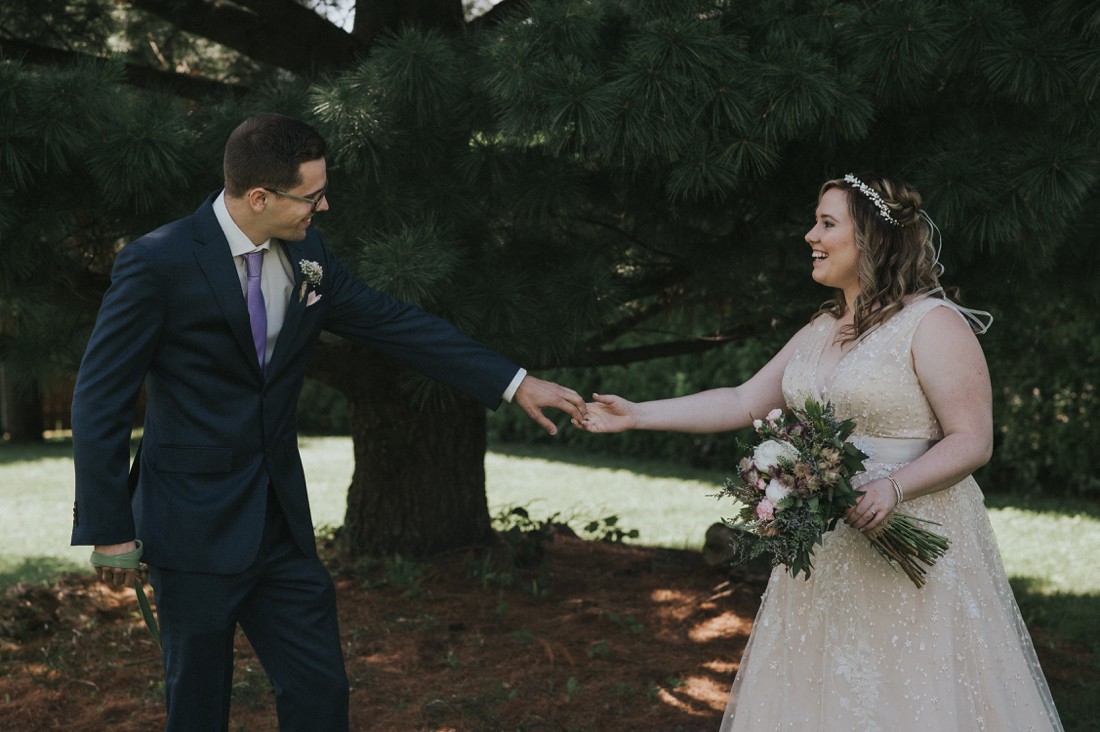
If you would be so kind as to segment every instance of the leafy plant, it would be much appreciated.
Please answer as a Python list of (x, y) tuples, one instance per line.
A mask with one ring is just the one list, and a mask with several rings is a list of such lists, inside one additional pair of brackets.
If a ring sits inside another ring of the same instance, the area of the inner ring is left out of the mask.
[(621, 616), (615, 613), (609, 613), (606, 617), (612, 622), (634, 634), (641, 634), (644, 630), (644, 625), (631, 616)]
[(421, 580), (431, 572), (432, 565), (406, 559), (399, 554), (395, 554), (391, 557), (380, 560), (369, 560), (363, 563), (367, 566), (362, 568), (365, 574), (369, 574), (373, 570), (381, 569), (381, 578), (373, 580), (365, 579), (363, 583), (366, 588), (388, 586), (401, 590), (406, 597), (415, 597), (422, 591)]
[(591, 521), (585, 525), (583, 532), (592, 538), (609, 543), (622, 543), (625, 538), (638, 539), (640, 534), (637, 529), (624, 530), (618, 526), (619, 517), (614, 514), (603, 518)]
[(527, 510), (518, 506), (505, 509), (497, 514), (492, 521), (498, 535), (510, 549), (513, 563), (517, 567), (523, 568), (537, 565), (542, 561), (545, 551), (545, 544), (552, 539), (554, 523), (557, 513), (543, 521), (533, 520)]
[(588, 649), (587, 654), (588, 658), (593, 659), (597, 658), (608, 659), (610, 658), (610, 649), (606, 640), (599, 640), (591, 645)]
[(572, 700), (581, 690), (582, 686), (575, 677), (570, 676), (566, 683), (566, 696), (567, 700)]
[(612, 696), (618, 699), (625, 699), (630, 697), (637, 693), (635, 687), (631, 684), (627, 682), (619, 682), (614, 685), (611, 690)]
[[(534, 597), (544, 597), (549, 593), (550, 579), (549, 569), (545, 564), (545, 544), (552, 539), (557, 523), (557, 514), (541, 521), (532, 518), (526, 509), (519, 507), (510, 507), (502, 510), (493, 517), (493, 525), (501, 541), (477, 558), (466, 562), (468, 576), (480, 578), (484, 586), (502, 588), (519, 586)], [(508, 606), (498, 607), (498, 616), (502, 618)]]
[(533, 633), (527, 629), (522, 629), (520, 630), (513, 631), (508, 635), (511, 639), (522, 644), (527, 645), (533, 642)]

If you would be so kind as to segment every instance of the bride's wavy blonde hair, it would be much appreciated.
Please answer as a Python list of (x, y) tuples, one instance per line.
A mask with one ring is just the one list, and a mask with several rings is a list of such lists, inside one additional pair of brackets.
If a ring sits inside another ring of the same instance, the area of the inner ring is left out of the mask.
[[(853, 324), (844, 328), (840, 335), (842, 345), (853, 342), (883, 323), (905, 307), (905, 298), (939, 289), (937, 256), (931, 226), (921, 212), (922, 198), (916, 190), (902, 181), (867, 173), (859, 175), (856, 184), (842, 179), (827, 180), (820, 189), (818, 200), (829, 190), (839, 188), (848, 192), (848, 210), (851, 217), (858, 252), (857, 275), (859, 291), (854, 308)], [(832, 300), (824, 303), (814, 317), (827, 313), (838, 319), (847, 312), (843, 291), (837, 290)], [(876, 192), (896, 224), (888, 220), (868, 195), (857, 188), (859, 180)]]

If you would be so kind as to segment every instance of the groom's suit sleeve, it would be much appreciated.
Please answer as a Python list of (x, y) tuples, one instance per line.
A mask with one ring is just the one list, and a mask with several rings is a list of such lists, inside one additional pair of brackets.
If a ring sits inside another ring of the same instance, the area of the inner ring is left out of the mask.
[(324, 297), (331, 297), (327, 307), (324, 329), (349, 339), (465, 393), (490, 409), (498, 408), (505, 391), (519, 370), (519, 366), (502, 355), (464, 334), (447, 321), (372, 288), (357, 279), (324, 247), (326, 277), (333, 278)]
[(164, 319), (159, 280), (143, 245), (139, 240), (124, 247), (116, 257), (110, 286), (103, 299), (94, 329), (80, 367), (72, 402), (72, 419), (76, 492), (72, 541), (74, 545), (120, 544), (135, 539), (135, 528), (128, 483), (132, 421), (142, 382), (153, 358)]

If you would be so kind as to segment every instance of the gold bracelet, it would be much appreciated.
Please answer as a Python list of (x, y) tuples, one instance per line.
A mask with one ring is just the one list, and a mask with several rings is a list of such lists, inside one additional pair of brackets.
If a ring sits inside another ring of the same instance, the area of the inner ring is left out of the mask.
[(890, 481), (895, 491), (897, 500), (895, 506), (895, 507), (901, 504), (904, 500), (904, 491), (893, 475), (889, 475), (885, 478)]

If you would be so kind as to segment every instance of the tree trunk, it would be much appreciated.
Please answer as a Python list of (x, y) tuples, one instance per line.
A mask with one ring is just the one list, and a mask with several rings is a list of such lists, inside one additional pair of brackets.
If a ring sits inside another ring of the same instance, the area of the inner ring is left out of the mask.
[(355, 382), (342, 384), (348, 397), (355, 464), (341, 537), (341, 548), (353, 556), (388, 556), (423, 557), (451, 549), (488, 543), (492, 535), (484, 484), (484, 456), (486, 448), (486, 419), (484, 407), (467, 398), (453, 393), (435, 394), (420, 403), (401, 388), (401, 370), (395, 367), (361, 371)]
[(4, 366), (0, 363), (0, 415), (2, 423), (1, 428), (4, 439), (16, 442), (39, 442), (44, 440), (42, 401), (41, 395), (37, 382), (17, 387), (6, 372)]
[(354, 61), (357, 55), (366, 51), (353, 37), (312, 10), (292, 0), (242, 0), (236, 3), (228, 3), (217, 0), (127, 0), (135, 7), (158, 16), (179, 29), (201, 36), (239, 52), (257, 61), (310, 77)]

